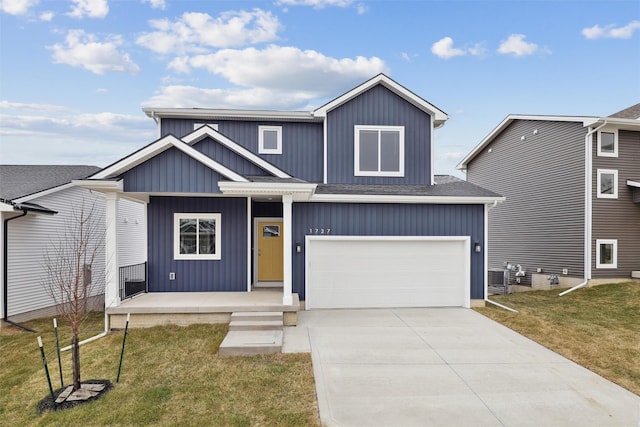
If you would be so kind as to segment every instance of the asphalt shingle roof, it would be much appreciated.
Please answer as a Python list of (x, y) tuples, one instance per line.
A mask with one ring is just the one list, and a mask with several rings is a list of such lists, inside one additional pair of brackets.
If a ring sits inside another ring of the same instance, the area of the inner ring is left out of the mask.
[(640, 119), (640, 103), (639, 103), (632, 106), (615, 113), (609, 116), (613, 118), (632, 119)]
[(73, 180), (85, 178), (102, 169), (96, 166), (82, 165), (0, 165), (0, 198), (7, 200), (12, 200), (69, 183)]

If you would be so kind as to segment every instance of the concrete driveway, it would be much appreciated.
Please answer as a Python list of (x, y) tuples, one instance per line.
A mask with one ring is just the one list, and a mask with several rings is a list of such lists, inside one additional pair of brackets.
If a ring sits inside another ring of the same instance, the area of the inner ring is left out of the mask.
[(609, 426), (640, 427), (640, 397), (620, 387), (472, 310), (460, 308), (430, 309), (320, 310), (299, 312), (298, 327), (285, 329), (283, 352), (311, 351), (321, 420), (325, 426), (548, 426)]

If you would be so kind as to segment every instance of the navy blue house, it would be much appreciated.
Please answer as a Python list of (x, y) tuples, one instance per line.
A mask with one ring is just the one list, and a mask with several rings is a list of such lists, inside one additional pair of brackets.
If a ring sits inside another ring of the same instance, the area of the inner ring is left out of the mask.
[[(504, 199), (499, 195), (450, 176), (434, 175), (433, 134), (449, 118), (444, 112), (381, 73), (314, 111), (298, 112), (206, 109), (145, 108), (145, 113), (159, 124), (159, 139), (93, 175), (80, 184), (106, 194), (108, 227), (117, 222), (116, 209), (119, 198), (135, 199), (147, 205), (148, 233), (148, 292), (250, 292), (261, 286), (282, 287), (283, 304), (291, 304), (293, 294), (306, 301), (306, 308), (469, 306), (476, 300), (484, 301), (486, 294), (487, 209)], [(107, 307), (120, 304), (116, 279), (109, 279), (106, 294)], [(114, 247), (107, 232), (107, 258), (118, 259)], [(117, 276), (117, 266), (111, 266), (111, 276)]]

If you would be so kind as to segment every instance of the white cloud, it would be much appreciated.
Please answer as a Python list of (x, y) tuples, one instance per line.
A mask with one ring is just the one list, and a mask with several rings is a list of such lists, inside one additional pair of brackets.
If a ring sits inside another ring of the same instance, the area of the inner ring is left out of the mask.
[(107, 16), (109, 11), (107, 0), (72, 0), (73, 5), (71, 11), (68, 15), (75, 18), (82, 18), (86, 17), (95, 18), (103, 18)]
[(179, 18), (173, 22), (167, 19), (149, 21), (149, 25), (157, 31), (144, 33), (137, 38), (136, 43), (158, 53), (167, 54), (203, 53), (212, 48), (238, 47), (248, 44), (268, 42), (277, 40), (281, 25), (277, 17), (270, 12), (259, 9), (255, 9), (251, 11), (234, 11), (224, 12), (215, 18), (205, 13), (185, 13)]
[(42, 13), (41, 13), (39, 17), (41, 21), (48, 22), (52, 21), (53, 17), (55, 16), (54, 12), (50, 11), (46, 11)]
[[(156, 129), (153, 121), (141, 114), (136, 116), (106, 112), (94, 114), (81, 114), (62, 106), (51, 106), (45, 114), (39, 113), (31, 114), (30, 104), (24, 104), (6, 101), (7, 105), (27, 107), (13, 114), (0, 114), (0, 132), (3, 142), (0, 146), (0, 157), (5, 163), (20, 164), (42, 163), (43, 158), (49, 164), (90, 164), (100, 166), (105, 166), (119, 159), (152, 141), (156, 136)], [(33, 156), (36, 151), (39, 156)]]
[(52, 56), (55, 63), (66, 64), (75, 67), (82, 67), (96, 74), (103, 74), (106, 72), (120, 72), (134, 74), (138, 73), (140, 69), (137, 64), (130, 59), (129, 55), (118, 50), (118, 47), (122, 45), (122, 38), (119, 36), (110, 36), (106, 41), (102, 42), (98, 41), (94, 35), (85, 33), (83, 30), (71, 30), (67, 33), (65, 45), (57, 44), (47, 47), (54, 52)]
[(152, 8), (156, 9), (165, 10), (166, 8), (166, 4), (165, 0), (142, 0), (143, 3), (148, 3), (150, 4)]
[(28, 13), (30, 9), (38, 3), (38, 0), (0, 0), (0, 11), (12, 15), (23, 15)]
[(347, 7), (353, 4), (355, 0), (277, 0), (276, 5), (306, 6), (310, 6), (319, 9), (329, 6)]
[(528, 43), (523, 40), (527, 37), (522, 34), (511, 34), (507, 39), (502, 41), (497, 51), (502, 54), (509, 54), (517, 56), (523, 56), (530, 55), (538, 51), (538, 46), (534, 43)]
[(438, 41), (433, 44), (431, 48), (431, 52), (437, 56), (444, 59), (449, 59), (456, 56), (462, 56), (467, 55), (465, 51), (461, 49), (453, 47), (453, 39), (450, 37), (444, 37)]
[(232, 83), (239, 86), (275, 89), (287, 92), (293, 90), (303, 90), (310, 93), (311, 97), (335, 94), (336, 87), (340, 87), (347, 82), (351, 84), (365, 80), (381, 72), (388, 71), (384, 61), (376, 57), (332, 58), (313, 50), (301, 50), (295, 47), (286, 47), (271, 45), (264, 49), (248, 48), (242, 50), (224, 49), (208, 55), (199, 55), (189, 58), (179, 58), (170, 64), (170, 69), (184, 71), (194, 68), (204, 69), (213, 74), (222, 76)]
[(358, 3), (356, 6), (357, 13), (360, 15), (365, 14), (369, 9), (367, 5), (363, 3)]
[(413, 54), (410, 54), (406, 52), (401, 52), (401, 58), (407, 62), (414, 62), (412, 61), (420, 55), (416, 53)]
[(585, 38), (590, 39), (608, 38), (623, 39), (627, 39), (631, 38), (636, 30), (640, 30), (640, 21), (635, 20), (622, 27), (615, 27), (615, 25), (608, 25), (604, 27), (601, 27), (597, 24), (592, 27), (583, 29), (581, 33)]
[(0, 100), (0, 109), (6, 110), (27, 111), (57, 112), (68, 110), (64, 107), (55, 105), (46, 104), (28, 103), (24, 103), (10, 102), (6, 100)]

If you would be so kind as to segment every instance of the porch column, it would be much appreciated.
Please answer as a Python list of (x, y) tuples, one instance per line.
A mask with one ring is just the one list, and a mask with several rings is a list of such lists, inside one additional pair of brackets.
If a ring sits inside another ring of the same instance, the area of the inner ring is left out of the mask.
[(283, 210), (283, 262), (284, 266), (283, 277), (283, 305), (291, 305), (293, 301), (292, 296), (292, 194), (285, 194), (282, 196)]
[(108, 307), (116, 307), (120, 305), (119, 284), (119, 279), (118, 244), (118, 205), (119, 197), (118, 193), (108, 191), (105, 195), (105, 289), (105, 312)]

